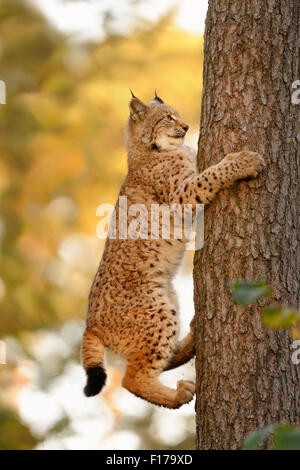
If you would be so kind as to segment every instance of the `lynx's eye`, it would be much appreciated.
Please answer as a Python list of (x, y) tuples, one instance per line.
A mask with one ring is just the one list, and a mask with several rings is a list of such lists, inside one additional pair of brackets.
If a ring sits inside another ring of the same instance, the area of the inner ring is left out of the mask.
[(169, 113), (166, 117), (166, 118), (168, 121), (172, 121), (173, 119), (173, 118)]

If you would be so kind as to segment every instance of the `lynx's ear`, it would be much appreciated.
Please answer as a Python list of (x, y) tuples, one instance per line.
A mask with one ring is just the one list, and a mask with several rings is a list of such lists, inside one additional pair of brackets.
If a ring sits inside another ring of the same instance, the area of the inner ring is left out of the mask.
[(130, 116), (134, 121), (138, 120), (138, 119), (142, 121), (145, 117), (148, 106), (136, 97), (134, 96), (132, 92), (131, 91), (132, 97), (132, 98), (129, 104), (130, 112)]
[(158, 102), (162, 104), (164, 104), (163, 100), (157, 95), (156, 88), (155, 90), (155, 94), (154, 101)]

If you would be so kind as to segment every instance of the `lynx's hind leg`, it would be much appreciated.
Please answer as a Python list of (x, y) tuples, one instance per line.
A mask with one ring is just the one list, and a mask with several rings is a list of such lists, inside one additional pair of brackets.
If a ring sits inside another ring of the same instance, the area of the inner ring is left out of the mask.
[(128, 359), (127, 369), (123, 381), (123, 386), (136, 395), (154, 404), (170, 408), (178, 408), (182, 405), (192, 400), (194, 394), (195, 388), (193, 383), (189, 381), (179, 381), (176, 390), (165, 386), (158, 380), (159, 374), (164, 370), (173, 354), (176, 342), (177, 328), (176, 311), (170, 306), (166, 306), (159, 308), (156, 313), (151, 313), (150, 322), (144, 332), (140, 337), (141, 339), (135, 350)]
[(158, 379), (158, 374), (152, 368), (150, 364), (145, 364), (143, 368), (137, 370), (136, 364), (129, 362), (126, 371), (122, 384), (127, 389), (134, 394), (154, 404), (174, 409), (178, 408), (182, 405), (191, 401), (195, 391), (195, 386), (193, 382), (184, 380), (177, 382), (177, 389), (170, 388), (162, 384)]
[(195, 341), (194, 330), (195, 316), (190, 324), (190, 331), (179, 344), (176, 349), (174, 355), (171, 360), (164, 369), (165, 371), (173, 369), (182, 365), (188, 362), (194, 357), (195, 353)]
[(186, 336), (179, 344), (174, 356), (171, 360), (169, 364), (164, 368), (165, 371), (173, 369), (178, 367), (186, 363), (192, 359), (194, 357), (195, 353), (194, 336), (192, 332), (189, 332)]
[[(194, 317), (190, 324), (190, 331), (185, 337), (177, 346), (175, 349), (175, 352), (169, 362), (163, 370), (170, 370), (180, 366), (184, 364), (193, 358), (195, 354), (194, 337), (194, 327), (195, 319)], [(176, 308), (171, 311), (176, 315), (179, 310), (179, 305), (177, 295), (171, 283), (168, 287), (168, 297), (171, 304)]]

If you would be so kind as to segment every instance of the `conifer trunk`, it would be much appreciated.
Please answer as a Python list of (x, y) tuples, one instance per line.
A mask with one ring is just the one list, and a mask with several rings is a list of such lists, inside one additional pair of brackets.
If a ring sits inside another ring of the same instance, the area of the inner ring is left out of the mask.
[(205, 247), (195, 254), (194, 271), (196, 322), (196, 348), (197, 394), (196, 407), (197, 445), (198, 449), (238, 449), (248, 433), (266, 424), (275, 422), (300, 424), (300, 366), (292, 365), (289, 332), (265, 329), (261, 323), (261, 303), (245, 308), (234, 305), (227, 282), (234, 279), (267, 280), (274, 290), (274, 300), (285, 305), (300, 307), (300, 212), (299, 195), (300, 154), (297, 133), (300, 105), (291, 104), (292, 82), (300, 78), (299, 56), (300, 28), (300, 0), (210, 0), (206, 23), (205, 39), (203, 96), (198, 157), (199, 171), (220, 161), (227, 153), (243, 150), (258, 151), (264, 158), (267, 166), (257, 180), (238, 182), (232, 189), (221, 192), (205, 212)]

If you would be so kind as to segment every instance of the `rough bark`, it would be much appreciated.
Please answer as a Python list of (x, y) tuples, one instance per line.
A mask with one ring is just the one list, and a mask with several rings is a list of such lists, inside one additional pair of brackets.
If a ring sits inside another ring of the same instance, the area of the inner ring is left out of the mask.
[(267, 280), (274, 290), (273, 300), (281, 304), (300, 307), (300, 243), (299, 178), (300, 170), (299, 147), (296, 130), (300, 107), (291, 103), (291, 83), (299, 78), (300, 0), (210, 0), (206, 23), (205, 42), (203, 95), (198, 160), (199, 171), (223, 159), (226, 153), (244, 150), (258, 151), (265, 158), (266, 168), (257, 180), (239, 182), (231, 189), (220, 193), (205, 213), (205, 247), (196, 253), (194, 271), (197, 344), (197, 397), (196, 403), (197, 443), (198, 449), (237, 449), (249, 432), (268, 423), (276, 422), (298, 424), (300, 419), (300, 367), (292, 364), (290, 347), (292, 340), (287, 332), (265, 329), (261, 323), (261, 307), (263, 302), (244, 308), (234, 305), (227, 282), (234, 279)]

